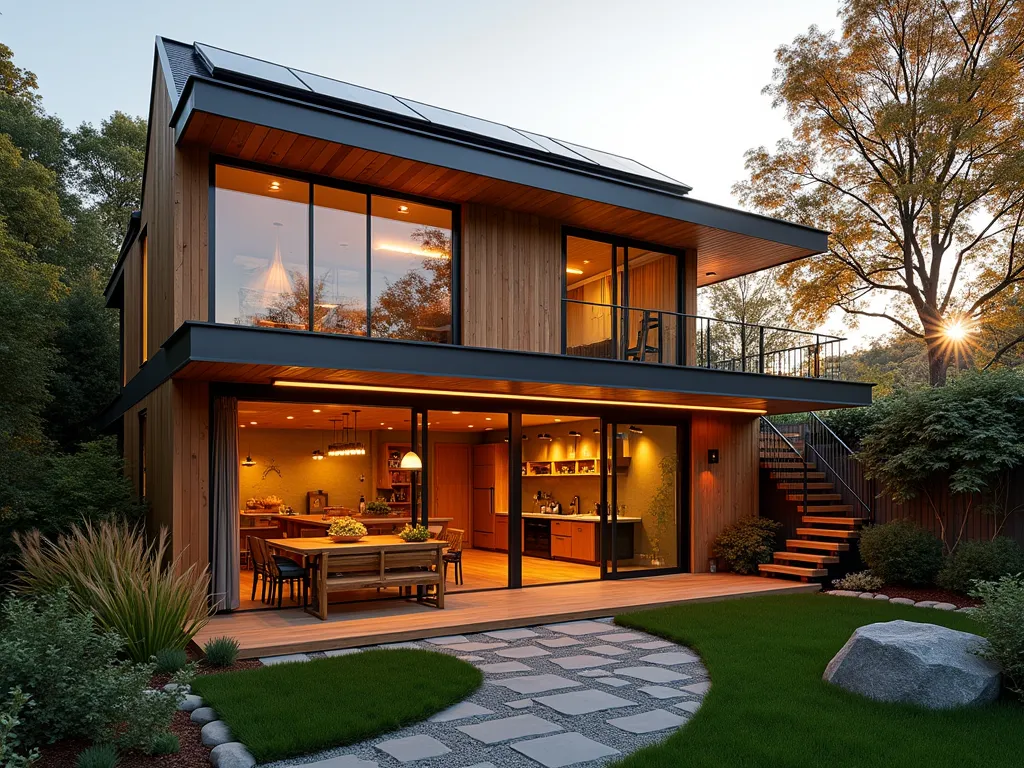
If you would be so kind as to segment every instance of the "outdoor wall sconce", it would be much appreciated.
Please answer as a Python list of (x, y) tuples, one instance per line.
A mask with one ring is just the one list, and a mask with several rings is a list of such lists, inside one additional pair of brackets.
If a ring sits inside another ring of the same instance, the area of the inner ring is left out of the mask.
[(720, 454), (719, 449), (708, 449), (708, 456), (707, 460), (708, 464), (718, 464), (720, 459)]

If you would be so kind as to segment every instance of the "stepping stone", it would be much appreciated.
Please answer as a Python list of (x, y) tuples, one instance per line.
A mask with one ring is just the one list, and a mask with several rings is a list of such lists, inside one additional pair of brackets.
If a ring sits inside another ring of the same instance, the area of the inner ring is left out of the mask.
[(540, 697), (535, 700), (563, 714), (573, 716), (619, 708), (635, 706), (636, 702), (624, 699), (604, 691), (589, 689)]
[(673, 704), (673, 707), (691, 714), (695, 713), (701, 706), (702, 702), (698, 701), (689, 700)]
[(527, 646), (517, 647), (495, 651), (496, 655), (506, 658), (519, 659), (531, 658), (550, 655), (549, 651), (530, 645)]
[(531, 695), (559, 689), (579, 687), (583, 686), (581, 682), (564, 678), (560, 676), (551, 674), (540, 674), (542, 675), (523, 676), (494, 681), (495, 685), (503, 686), (517, 693), (525, 695)]
[(701, 682), (699, 683), (693, 684), (681, 687), (681, 690), (697, 695), (704, 695), (710, 690), (711, 684), (710, 682)]
[(485, 635), (503, 641), (510, 641), (538, 637), (538, 633), (532, 630), (523, 628), (513, 629), (499, 630), (482, 633)]
[(440, 741), (430, 736), (423, 734), (418, 734), (412, 736), (384, 741), (373, 745), (378, 749), (384, 752), (403, 763), (435, 757), (448, 753), (452, 751)]
[(493, 711), (470, 701), (464, 701), (456, 704), (429, 718), (429, 722), (447, 722), (476, 716), (493, 714)]
[(500, 649), (506, 647), (506, 643), (493, 643), (471, 642), (444, 645), (444, 649), (465, 653), (470, 653), (479, 651)]
[(545, 625), (544, 628), (558, 633), (575, 636), (580, 636), (609, 631), (607, 624), (588, 620), (582, 621), (575, 621), (549, 625)]
[(463, 635), (455, 635), (451, 636), (443, 636), (425, 639), (426, 642), (437, 645), (446, 645), (459, 644), (468, 642), (467, 638)]
[(583, 649), (583, 651), (590, 653), (596, 653), (608, 656), (617, 656), (630, 653), (630, 651), (616, 646), (608, 645), (598, 645)]
[(538, 643), (549, 648), (558, 648), (574, 646), (582, 644), (582, 641), (569, 637), (560, 637), (556, 638), (542, 638), (537, 640)]
[(468, 662), (475, 662), (484, 661), (483, 657), (478, 656), (474, 655), (469, 655), (465, 656), (456, 657), (461, 661)]
[(629, 677), (652, 683), (667, 683), (680, 681), (690, 679), (689, 676), (680, 674), (670, 670), (659, 667), (639, 666), (634, 667), (627, 667), (614, 670), (614, 675)]
[(520, 699), (506, 702), (506, 706), (515, 709), (524, 709), (529, 707), (533, 705), (533, 700), (529, 698), (524, 699)]
[(569, 732), (527, 741), (512, 743), (511, 748), (548, 768), (561, 768), (619, 754), (618, 750), (595, 741), (575, 732)]
[(349, 655), (361, 652), (365, 649), (357, 646), (356, 648), (345, 648), (325, 651), (324, 654), (327, 657), (335, 657)]
[(632, 647), (644, 650), (652, 650), (674, 646), (674, 644), (670, 642), (662, 640), (654, 640), (656, 641), (651, 641), (636, 643), (631, 643)]
[(612, 674), (608, 670), (602, 669), (589, 669), (578, 672), (579, 677), (584, 677), (593, 678), (610, 676)]
[(578, 670), (598, 667), (615, 663), (614, 660), (603, 657), (592, 655), (576, 655), (572, 656), (551, 659), (551, 662), (567, 670)]
[(600, 678), (595, 678), (595, 682), (601, 683), (615, 688), (624, 687), (630, 685), (628, 681), (613, 677), (602, 677)]
[(508, 673), (532, 671), (530, 667), (514, 660), (508, 662), (501, 662), (478, 665), (479, 669), (484, 672), (490, 674)]
[(383, 644), (375, 647), (378, 649), (385, 650), (402, 649), (413, 649), (420, 650), (422, 649), (420, 645), (414, 642), (399, 642), (397, 643)]
[(485, 721), (477, 724), (457, 727), (458, 730), (475, 739), (486, 744), (493, 744), (514, 739), (530, 736), (547, 734), (562, 730), (561, 726), (531, 714), (525, 714), (502, 719)]
[(634, 632), (619, 632), (600, 636), (597, 639), (607, 642), (627, 642), (642, 641), (647, 636)]
[(309, 657), (303, 653), (301, 654), (291, 654), (259, 658), (259, 661), (266, 666), (271, 666), (284, 663), (301, 662), (309, 661)]
[(644, 734), (678, 727), (686, 722), (685, 718), (662, 709), (657, 709), (635, 715), (612, 719), (605, 721), (610, 725), (633, 734)]
[(664, 666), (670, 666), (691, 663), (699, 661), (699, 657), (690, 653), (684, 652), (667, 652), (648, 655), (641, 658), (640, 661)]
[(657, 699), (661, 699), (682, 698), (688, 694), (678, 689), (665, 686), (654, 685), (652, 686), (646, 686), (639, 688), (640, 691), (649, 695)]
[(300, 768), (379, 768), (379, 764), (375, 761), (365, 760), (353, 755), (343, 755), (312, 763), (306, 764), (302, 764)]

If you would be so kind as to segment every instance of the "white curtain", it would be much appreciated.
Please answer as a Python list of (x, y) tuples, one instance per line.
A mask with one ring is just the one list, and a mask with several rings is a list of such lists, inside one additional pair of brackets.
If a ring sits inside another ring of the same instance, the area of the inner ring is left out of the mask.
[(231, 610), (239, 607), (240, 532), (239, 499), (238, 409), (237, 398), (223, 397), (215, 399), (214, 412), (213, 468), (211, 514), (212, 520), (211, 543), (212, 588), (214, 605), (217, 610)]

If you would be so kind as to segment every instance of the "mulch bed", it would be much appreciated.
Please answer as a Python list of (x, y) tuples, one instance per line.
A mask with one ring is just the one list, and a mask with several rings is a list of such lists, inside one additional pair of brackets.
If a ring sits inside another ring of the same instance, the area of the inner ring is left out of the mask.
[(896, 597), (908, 598), (918, 602), (927, 600), (931, 601), (952, 603), (959, 608), (977, 606), (981, 604), (980, 600), (939, 588), (918, 588), (887, 585), (878, 592), (891, 598)]
[[(209, 768), (211, 748), (203, 745), (201, 741), (201, 726), (190, 721), (190, 713), (178, 711), (174, 715), (169, 729), (179, 737), (181, 747), (177, 755), (151, 756), (136, 752), (119, 754), (118, 768)], [(62, 741), (42, 749), (40, 759), (36, 766), (43, 768), (75, 768), (78, 754), (90, 744), (86, 741), (74, 739)], [(196, 672), (197, 676), (252, 669), (263, 666), (257, 659), (238, 661), (229, 668), (211, 668), (201, 662), (202, 654), (191, 645), (188, 650), (189, 660), (199, 662)], [(171, 675), (154, 675), (150, 682), (151, 687), (158, 688), (169, 682)]]

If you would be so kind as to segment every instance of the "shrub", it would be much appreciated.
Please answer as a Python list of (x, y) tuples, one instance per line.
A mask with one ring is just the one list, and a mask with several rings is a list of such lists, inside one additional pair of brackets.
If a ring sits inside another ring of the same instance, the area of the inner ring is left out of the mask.
[[(124, 748), (148, 749), (154, 734), (166, 730), (183, 695), (177, 692), (151, 691), (147, 686), (154, 669), (152, 664), (139, 664), (123, 660), (124, 642), (116, 633), (98, 628), (89, 612), (81, 613), (74, 609), (65, 590), (36, 600), (6, 599), (0, 617), (0, 691), (18, 686), (31, 697), (31, 706), (22, 709), (20, 730), (23, 743), (33, 747), (72, 736), (100, 742), (112, 742)], [(176, 679), (186, 683), (190, 669)]]
[(18, 750), (21, 745), (21, 739), (14, 733), (21, 723), (20, 714), (27, 704), (30, 697), (23, 693), (20, 688), (16, 687), (8, 692), (8, 699), (0, 710), (0, 766), (7, 768), (27, 768), (38, 760), (38, 750), (32, 750), (27, 755), (19, 754)]
[(239, 651), (239, 643), (234, 639), (226, 636), (211, 639), (204, 645), (203, 649), (207, 663), (211, 666), (216, 667), (229, 667), (233, 665), (237, 659)]
[(931, 585), (942, 564), (942, 543), (935, 536), (909, 521), (897, 520), (891, 522), (866, 528), (862, 532), (860, 543), (861, 558), (874, 575), (882, 579), (885, 584)]
[(178, 648), (168, 648), (159, 650), (155, 655), (155, 672), (162, 674), (173, 674), (183, 669), (188, 664), (188, 659), (185, 650)]
[(715, 540), (713, 547), (713, 554), (724, 559), (732, 571), (739, 574), (751, 574), (758, 572), (758, 565), (771, 562), (776, 542), (777, 533), (782, 527), (780, 523), (767, 518), (750, 516), (742, 518), (726, 527)]
[(1024, 576), (1004, 576), (994, 581), (977, 582), (970, 593), (984, 602), (973, 613), (973, 617), (985, 626), (989, 647), (984, 656), (1001, 667), (1006, 687), (1024, 697), (1024, 610)]
[(95, 526), (87, 522), (82, 527), (74, 526), (54, 542), (44, 538), (36, 531), (14, 537), (20, 549), (23, 593), (32, 595), (51, 594), (62, 588), (69, 589), (74, 604), (81, 611), (91, 611), (102, 628), (116, 631), (125, 640), (129, 654), (135, 661), (146, 662), (160, 650), (171, 648), (183, 649), (209, 619), (211, 612), (207, 596), (209, 579), (206, 570), (200, 572), (193, 566), (178, 573), (178, 561), (168, 562), (167, 551), (169, 539), (163, 528), (156, 542), (148, 545), (141, 531), (132, 529), (125, 523), (103, 522)]
[(76, 764), (77, 768), (115, 768), (118, 762), (116, 749), (111, 744), (101, 744), (89, 747), (82, 751), (78, 756)]
[(843, 578), (834, 580), (833, 584), (836, 589), (873, 592), (877, 591), (884, 586), (884, 581), (867, 570), (848, 574)]
[(946, 589), (965, 594), (972, 588), (974, 581), (991, 581), (1003, 576), (1024, 572), (1024, 550), (1012, 539), (1005, 537), (998, 537), (992, 540), (972, 541), (962, 542), (953, 553), (946, 557), (938, 576), (938, 584)]
[(165, 731), (154, 736), (151, 743), (150, 754), (156, 756), (176, 754), (180, 751), (180, 741), (178, 736), (170, 731)]

